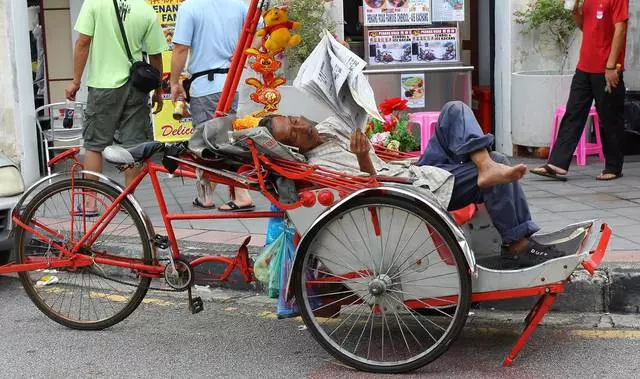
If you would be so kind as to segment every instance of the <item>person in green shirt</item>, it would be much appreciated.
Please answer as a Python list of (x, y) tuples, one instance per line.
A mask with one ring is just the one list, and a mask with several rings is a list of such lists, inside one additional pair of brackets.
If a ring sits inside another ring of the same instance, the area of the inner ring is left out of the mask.
[[(120, 141), (124, 147), (131, 147), (151, 139), (152, 135), (150, 124), (149, 93), (143, 93), (132, 86), (129, 77), (131, 63), (128, 58), (119, 25), (113, 0), (85, 0), (83, 4), (74, 29), (79, 33), (74, 50), (74, 70), (73, 81), (65, 90), (66, 99), (74, 101), (79, 88), (84, 69), (88, 68), (86, 84), (88, 88), (88, 96), (83, 125), (84, 147), (86, 151), (83, 164), (88, 171), (102, 172), (102, 150), (113, 144), (115, 132), (119, 131)], [(149, 61), (159, 72), (163, 72), (161, 53), (169, 48), (154, 9), (144, 0), (117, 0), (118, 6), (133, 59), (140, 62), (143, 58), (143, 49), (149, 56)], [(162, 99), (160, 91), (156, 90), (153, 95), (152, 104), (157, 114), (162, 108)], [(125, 170), (125, 181), (128, 185), (137, 174), (138, 169)], [(78, 210), (84, 214), (97, 213), (96, 206), (87, 202), (84, 209)]]

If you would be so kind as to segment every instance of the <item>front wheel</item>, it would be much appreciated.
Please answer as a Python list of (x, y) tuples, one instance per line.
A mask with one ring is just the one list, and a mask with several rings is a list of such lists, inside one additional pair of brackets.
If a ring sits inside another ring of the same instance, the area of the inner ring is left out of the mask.
[(303, 320), (314, 337), (327, 351), (345, 364), (364, 371), (383, 373), (402, 373), (422, 367), (442, 355), (458, 335), (465, 323), (470, 303), (471, 281), (468, 264), (460, 247), (451, 231), (442, 219), (430, 210), (417, 207), (406, 199), (387, 197), (363, 197), (352, 201), (314, 226), (299, 247), (293, 273), (296, 300)]
[[(20, 273), (21, 282), (27, 293), (36, 306), (52, 320), (73, 329), (98, 330), (109, 327), (121, 321), (133, 312), (143, 299), (152, 280), (135, 270), (97, 263), (83, 267), (33, 271)], [(54, 243), (71, 250), (84, 235), (88, 233), (119, 195), (119, 191), (99, 181), (80, 179), (69, 179), (54, 183), (33, 197), (22, 213), (22, 222), (38, 233), (33, 233), (22, 228), (16, 229), (16, 260), (18, 264), (62, 257), (62, 252), (55, 247)], [(143, 221), (130, 201), (125, 198), (120, 204), (120, 208), (91, 245), (85, 244), (79, 249), (78, 254), (122, 260), (143, 264), (152, 264), (152, 246)], [(97, 212), (83, 211), (82, 204), (90, 198), (97, 206)]]

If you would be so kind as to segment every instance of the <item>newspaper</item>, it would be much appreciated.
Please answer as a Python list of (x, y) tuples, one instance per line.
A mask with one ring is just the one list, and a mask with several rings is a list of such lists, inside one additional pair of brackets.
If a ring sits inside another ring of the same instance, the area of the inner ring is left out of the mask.
[(302, 65), (294, 82), (294, 87), (311, 96), (326, 106), (338, 117), (342, 120), (344, 125), (348, 130), (343, 131), (348, 135), (356, 129), (364, 131), (369, 116), (383, 121), (377, 109), (373, 90), (363, 72), (366, 62), (337, 41), (329, 32), (325, 30), (322, 39)]

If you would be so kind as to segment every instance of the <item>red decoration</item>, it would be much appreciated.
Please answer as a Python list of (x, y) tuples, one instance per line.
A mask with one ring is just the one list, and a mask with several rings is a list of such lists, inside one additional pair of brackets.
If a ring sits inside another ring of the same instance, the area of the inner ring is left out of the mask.
[(392, 98), (384, 100), (379, 106), (379, 109), (383, 116), (391, 115), (392, 113), (402, 111), (408, 108), (407, 104), (407, 100), (403, 100), (400, 98)]
[(323, 190), (319, 192), (318, 197), (318, 201), (321, 205), (325, 206), (329, 206), (333, 204), (335, 200), (334, 196), (332, 192), (328, 190)]

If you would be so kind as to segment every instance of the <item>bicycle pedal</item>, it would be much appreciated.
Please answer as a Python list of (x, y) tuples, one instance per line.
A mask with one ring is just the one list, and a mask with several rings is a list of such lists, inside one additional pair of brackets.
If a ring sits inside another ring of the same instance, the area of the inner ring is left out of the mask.
[(167, 236), (163, 236), (158, 234), (156, 234), (153, 239), (153, 242), (156, 247), (161, 249), (164, 250), (168, 248), (169, 246), (169, 240)]
[(202, 297), (196, 297), (189, 300), (189, 308), (192, 313), (192, 314), (196, 314), (202, 311), (203, 311), (203, 302), (201, 298)]

